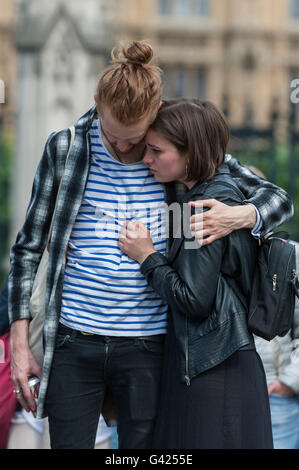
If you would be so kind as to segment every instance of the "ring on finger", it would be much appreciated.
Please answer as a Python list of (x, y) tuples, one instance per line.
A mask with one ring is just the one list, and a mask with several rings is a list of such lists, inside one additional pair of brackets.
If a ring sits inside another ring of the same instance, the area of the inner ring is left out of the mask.
[(17, 395), (21, 393), (21, 390), (19, 389), (14, 389), (14, 394)]

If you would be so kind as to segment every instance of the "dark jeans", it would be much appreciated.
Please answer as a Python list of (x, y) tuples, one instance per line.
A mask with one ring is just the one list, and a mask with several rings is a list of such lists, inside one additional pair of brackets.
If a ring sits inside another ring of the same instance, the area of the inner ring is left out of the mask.
[(119, 448), (130, 449), (151, 448), (153, 431), (157, 408), (164, 344), (157, 338), (139, 338), (109, 337), (94, 335), (86, 336), (79, 332), (60, 325), (58, 332), (52, 368), (47, 395), (46, 404), (49, 420), (51, 447), (68, 449), (73, 448), (88, 449), (94, 447), (96, 433), (105, 393), (108, 389), (112, 392), (116, 403), (118, 419)]

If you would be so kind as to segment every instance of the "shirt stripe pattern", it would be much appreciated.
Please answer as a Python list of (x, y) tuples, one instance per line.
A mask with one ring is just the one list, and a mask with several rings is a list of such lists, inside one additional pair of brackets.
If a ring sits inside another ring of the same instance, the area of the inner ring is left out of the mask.
[(163, 186), (156, 181), (143, 162), (126, 165), (114, 159), (107, 150), (101, 136), (99, 119), (95, 119), (90, 130), (91, 148), (91, 164), (89, 177), (80, 209), (69, 240), (62, 299), (61, 323), (77, 330), (106, 336), (146, 336), (165, 333), (167, 324), (167, 306), (148, 284), (141, 273), (139, 264), (125, 255), (118, 246), (119, 232), (125, 220), (142, 221), (150, 230), (155, 250), (164, 254), (166, 250), (166, 215), (165, 194)]

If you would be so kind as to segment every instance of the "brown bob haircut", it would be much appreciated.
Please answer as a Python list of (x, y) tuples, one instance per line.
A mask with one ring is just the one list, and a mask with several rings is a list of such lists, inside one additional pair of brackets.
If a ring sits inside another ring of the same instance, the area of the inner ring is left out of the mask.
[(150, 127), (164, 137), (176, 147), (179, 152), (187, 156), (188, 162), (186, 170), (187, 174), (186, 181), (203, 181), (212, 178), (217, 170), (218, 172), (224, 161), (227, 147), (229, 140), (229, 129), (226, 121), (224, 117), (214, 104), (208, 101), (190, 100), (182, 100), (166, 100), (159, 111), (156, 119)]

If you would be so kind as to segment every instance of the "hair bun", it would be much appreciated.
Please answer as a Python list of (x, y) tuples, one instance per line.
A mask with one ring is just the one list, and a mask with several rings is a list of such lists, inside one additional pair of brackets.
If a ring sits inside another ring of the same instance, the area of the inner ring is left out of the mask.
[(148, 44), (144, 42), (134, 41), (126, 47), (121, 44), (119, 53), (117, 58), (114, 57), (114, 54), (112, 54), (112, 58), (114, 62), (130, 63), (138, 65), (146, 65), (152, 60), (153, 56), (153, 51), (152, 47)]

